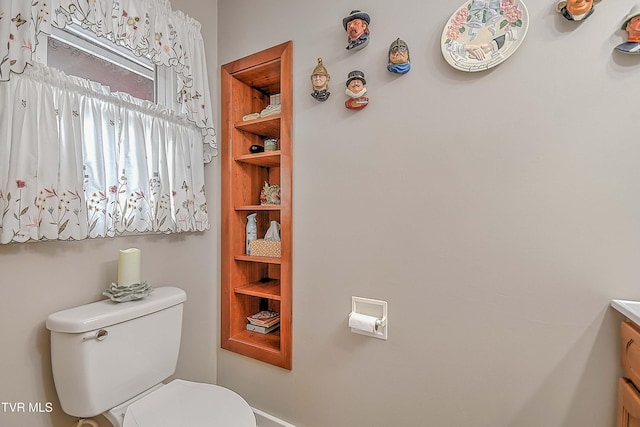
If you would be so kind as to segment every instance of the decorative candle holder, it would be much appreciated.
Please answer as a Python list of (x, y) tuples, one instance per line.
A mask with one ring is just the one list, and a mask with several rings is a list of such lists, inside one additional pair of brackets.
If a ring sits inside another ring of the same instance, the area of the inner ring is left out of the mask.
[(115, 302), (124, 302), (138, 300), (147, 296), (153, 292), (153, 288), (144, 282), (138, 284), (134, 284), (127, 286), (119, 286), (115, 283), (112, 283), (110, 287), (102, 293), (103, 295), (108, 297)]

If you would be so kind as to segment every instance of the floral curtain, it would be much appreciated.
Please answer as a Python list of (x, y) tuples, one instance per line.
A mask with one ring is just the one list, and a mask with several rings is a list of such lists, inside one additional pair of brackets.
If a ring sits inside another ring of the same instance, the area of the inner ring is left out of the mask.
[(164, 107), (119, 93), (110, 93), (107, 87), (64, 74), (36, 63), (9, 81), (0, 84), (0, 220), (0, 244), (55, 239), (72, 240), (146, 232), (164, 233), (205, 230), (209, 228), (204, 188), (203, 146), (200, 142), (200, 130), (188, 121), (175, 115)]
[(175, 71), (178, 83), (175, 99), (178, 113), (184, 114), (199, 128), (204, 146), (203, 161), (210, 162), (217, 153), (217, 149), (203, 40), (198, 22), (179, 11), (172, 11), (169, 0), (0, 0), (0, 81), (5, 81), (24, 71), (26, 66), (32, 64), (32, 57), (40, 33), (50, 34), (52, 26), (62, 28), (75, 19), (81, 26), (128, 48), (137, 55), (150, 58), (155, 64), (169, 67)]

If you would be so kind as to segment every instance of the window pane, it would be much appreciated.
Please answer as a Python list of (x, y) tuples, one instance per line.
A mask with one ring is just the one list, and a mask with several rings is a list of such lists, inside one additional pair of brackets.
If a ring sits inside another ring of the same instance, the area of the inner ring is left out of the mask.
[(154, 84), (153, 80), (132, 72), (116, 64), (69, 45), (59, 40), (48, 37), (47, 62), (49, 66), (62, 71), (67, 74), (95, 81), (110, 87), (111, 91), (125, 92), (137, 98), (154, 102)]

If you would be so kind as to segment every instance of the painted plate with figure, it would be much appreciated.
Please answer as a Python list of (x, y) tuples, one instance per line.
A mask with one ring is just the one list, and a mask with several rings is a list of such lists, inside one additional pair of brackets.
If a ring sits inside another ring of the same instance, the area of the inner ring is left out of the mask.
[(529, 23), (527, 8), (521, 0), (471, 0), (466, 2), (457, 10), (453, 14), (445, 26), (441, 40), (442, 53), (446, 61), (453, 67), (461, 71), (472, 72), (483, 71), (498, 65), (511, 56), (522, 43), (526, 35)]

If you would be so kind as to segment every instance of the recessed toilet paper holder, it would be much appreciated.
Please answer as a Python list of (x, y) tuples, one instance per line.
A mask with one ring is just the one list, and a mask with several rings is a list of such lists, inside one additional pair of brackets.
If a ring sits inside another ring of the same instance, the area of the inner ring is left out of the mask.
[(388, 325), (387, 308), (387, 302), (381, 300), (352, 296), (352, 309), (349, 315), (349, 325), (352, 332), (377, 338), (387, 340)]

